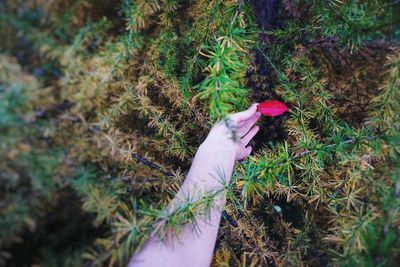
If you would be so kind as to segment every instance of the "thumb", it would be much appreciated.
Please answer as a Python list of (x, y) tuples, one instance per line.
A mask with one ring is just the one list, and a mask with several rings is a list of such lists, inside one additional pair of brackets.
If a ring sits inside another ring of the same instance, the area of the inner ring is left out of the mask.
[(257, 111), (257, 107), (258, 103), (255, 103), (251, 105), (250, 108), (244, 111), (236, 113), (231, 115), (231, 119), (236, 121), (238, 122), (250, 119)]

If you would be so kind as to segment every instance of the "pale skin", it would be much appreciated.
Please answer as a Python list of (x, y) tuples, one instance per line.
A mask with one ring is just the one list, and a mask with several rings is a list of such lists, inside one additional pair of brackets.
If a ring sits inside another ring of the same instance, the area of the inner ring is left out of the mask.
[[(184, 182), (175, 197), (171, 202), (169, 207), (172, 208), (181, 202), (184, 197), (194, 192), (209, 192), (221, 187), (223, 183), (229, 183), (236, 160), (241, 160), (249, 156), (253, 148), (248, 145), (252, 138), (257, 134), (259, 127), (255, 125), (261, 115), (257, 110), (257, 103), (251, 106), (248, 110), (241, 112), (229, 115), (227, 120), (220, 121), (213, 126), (206, 139), (200, 146), (194, 158), (190, 169)], [(210, 265), (216, 240), (222, 212), (225, 201), (225, 194), (222, 192), (216, 199), (214, 208), (210, 212), (210, 217), (205, 220), (200, 218), (196, 220), (196, 225), (199, 232), (195, 235), (189, 225), (184, 226), (184, 229), (180, 237), (172, 237), (172, 242), (160, 242), (157, 236), (152, 236), (145, 244), (142, 250), (131, 258), (129, 265), (131, 267), (142, 266), (148, 267), (153, 266), (198, 267), (204, 267)]]

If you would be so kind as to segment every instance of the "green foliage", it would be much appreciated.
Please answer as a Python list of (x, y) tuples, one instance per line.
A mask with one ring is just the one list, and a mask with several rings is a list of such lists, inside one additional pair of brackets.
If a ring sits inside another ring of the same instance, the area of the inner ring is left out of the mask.
[[(0, 246), (4, 248), (16, 242), (21, 242), (21, 234), (27, 231), (34, 232), (38, 223), (48, 207), (55, 204), (58, 198), (57, 193), (61, 185), (60, 176), (64, 174), (57, 169), (60, 164), (61, 154), (59, 148), (47, 146), (43, 140), (45, 129), (49, 129), (50, 125), (34, 120), (32, 105), (37, 97), (38, 84), (33, 77), (23, 73), (12, 59), (0, 56), (0, 89), (0, 110), (1, 115), (0, 130), (1, 143), (0, 148), (1, 174), (0, 190), (1, 194), (0, 217), (0, 224), (3, 230), (0, 235)], [(0, 261), (4, 263), (3, 254)]]
[[(248, 104), (246, 100), (247, 91), (244, 87), (244, 79), (248, 63), (247, 59), (248, 55), (243, 47), (250, 47), (252, 40), (250, 39), (251, 29), (246, 29), (243, 21), (239, 21), (242, 15), (241, 10), (232, 6), (225, 10), (225, 14), (233, 18), (229, 25), (225, 36), (221, 36), (212, 41), (210, 45), (205, 47), (206, 52), (200, 52), (203, 56), (207, 57), (209, 62), (206, 68), (208, 75), (198, 86), (202, 92), (197, 95), (201, 100), (208, 100), (209, 104), (209, 113), (212, 118), (221, 119), (233, 111), (244, 109)], [(225, 29), (224, 25), (219, 28)]]
[[(171, 233), (179, 234), (188, 222), (196, 234), (195, 216), (207, 217), (217, 195), (226, 193), (227, 201), (213, 262), (215, 266), (315, 265), (320, 266), (395, 266), (399, 255), (399, 202), (400, 104), (399, 3), (389, 0), (359, 1), (286, 1), (270, 6), (268, 1), (240, 1), (122, 0), (117, 2), (105, 0), (19, 1), (0, 2), (0, 30), (4, 34), (0, 46), (0, 225), (0, 265), (7, 265), (124, 266), (134, 252), (138, 251), (152, 233), (167, 241)], [(214, 192), (195, 192), (169, 210), (165, 209), (182, 183), (196, 149), (205, 137), (213, 122), (229, 113), (245, 109), (251, 102), (259, 102), (270, 98), (283, 100), (291, 110), (281, 118), (261, 118), (262, 131), (253, 143), (254, 155), (237, 165), (231, 183)], [(18, 250), (31, 246), (32, 254), (19, 262)], [(56, 235), (51, 230), (52, 225), (57, 225)]]
[(323, 29), (322, 34), (326, 36), (334, 36), (339, 38), (342, 45), (349, 46), (351, 50), (358, 49), (367, 41), (373, 40), (388, 34), (394, 34), (398, 39), (400, 33), (396, 27), (400, 19), (398, 15), (399, 7), (394, 1), (339, 1), (333, 0), (326, 4), (326, 1), (316, 1), (315, 13), (317, 14), (315, 18)]

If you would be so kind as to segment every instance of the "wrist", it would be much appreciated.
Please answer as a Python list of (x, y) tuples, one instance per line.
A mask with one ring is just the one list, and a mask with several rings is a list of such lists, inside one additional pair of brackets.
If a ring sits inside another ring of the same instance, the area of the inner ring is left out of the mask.
[[(221, 185), (221, 181), (227, 182), (229, 183), (231, 177), (235, 162), (235, 154), (231, 150), (224, 146), (218, 143), (203, 142), (199, 147), (196, 154), (195, 159), (196, 163), (202, 163), (197, 165), (200, 169), (197, 173), (205, 172), (203, 173), (207, 175), (201, 175), (197, 178), (206, 183), (208, 188), (218, 187)], [(209, 177), (205, 180), (204, 177)]]
[(233, 162), (236, 154), (236, 153), (232, 144), (224, 142), (218, 141), (220, 142), (213, 142), (206, 139), (203, 143), (199, 146), (198, 151), (202, 153), (202, 152), (206, 153), (210, 155), (218, 155), (233, 159)]

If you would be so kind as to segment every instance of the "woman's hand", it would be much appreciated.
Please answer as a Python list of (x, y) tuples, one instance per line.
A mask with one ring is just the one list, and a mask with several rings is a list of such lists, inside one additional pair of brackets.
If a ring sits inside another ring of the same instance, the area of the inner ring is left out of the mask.
[[(254, 125), (261, 115), (257, 110), (257, 104), (253, 104), (248, 110), (230, 115), (225, 119), (215, 124), (206, 139), (198, 150), (193, 160), (192, 165), (183, 184), (175, 197), (171, 202), (168, 209), (174, 210), (190, 197), (190, 201), (197, 201), (201, 194), (197, 193), (214, 192), (217, 188), (221, 193), (216, 196), (209, 214), (205, 215), (200, 211), (196, 220), (196, 232), (200, 235), (193, 235), (193, 230), (189, 226), (185, 227), (179, 241), (175, 246), (171, 247), (164, 243), (159, 243), (156, 236), (152, 236), (146, 243), (143, 249), (131, 259), (130, 266), (175, 266), (210, 266), (219, 227), (222, 209), (225, 201), (225, 190), (221, 190), (221, 177), (227, 184), (231, 178), (235, 161), (247, 157), (251, 152), (252, 148), (248, 144), (258, 131), (259, 127)], [(176, 242), (179, 238), (173, 238)], [(221, 173), (223, 177), (218, 176)]]
[(251, 154), (252, 147), (247, 145), (259, 130), (259, 126), (254, 126), (262, 114), (256, 110), (258, 103), (254, 103), (248, 110), (241, 112), (229, 115), (224, 119), (214, 125), (210, 131), (208, 136), (201, 146), (203, 148), (210, 150), (216, 149), (221, 150), (221, 149), (229, 151), (234, 154), (235, 160), (240, 160), (245, 158)]

